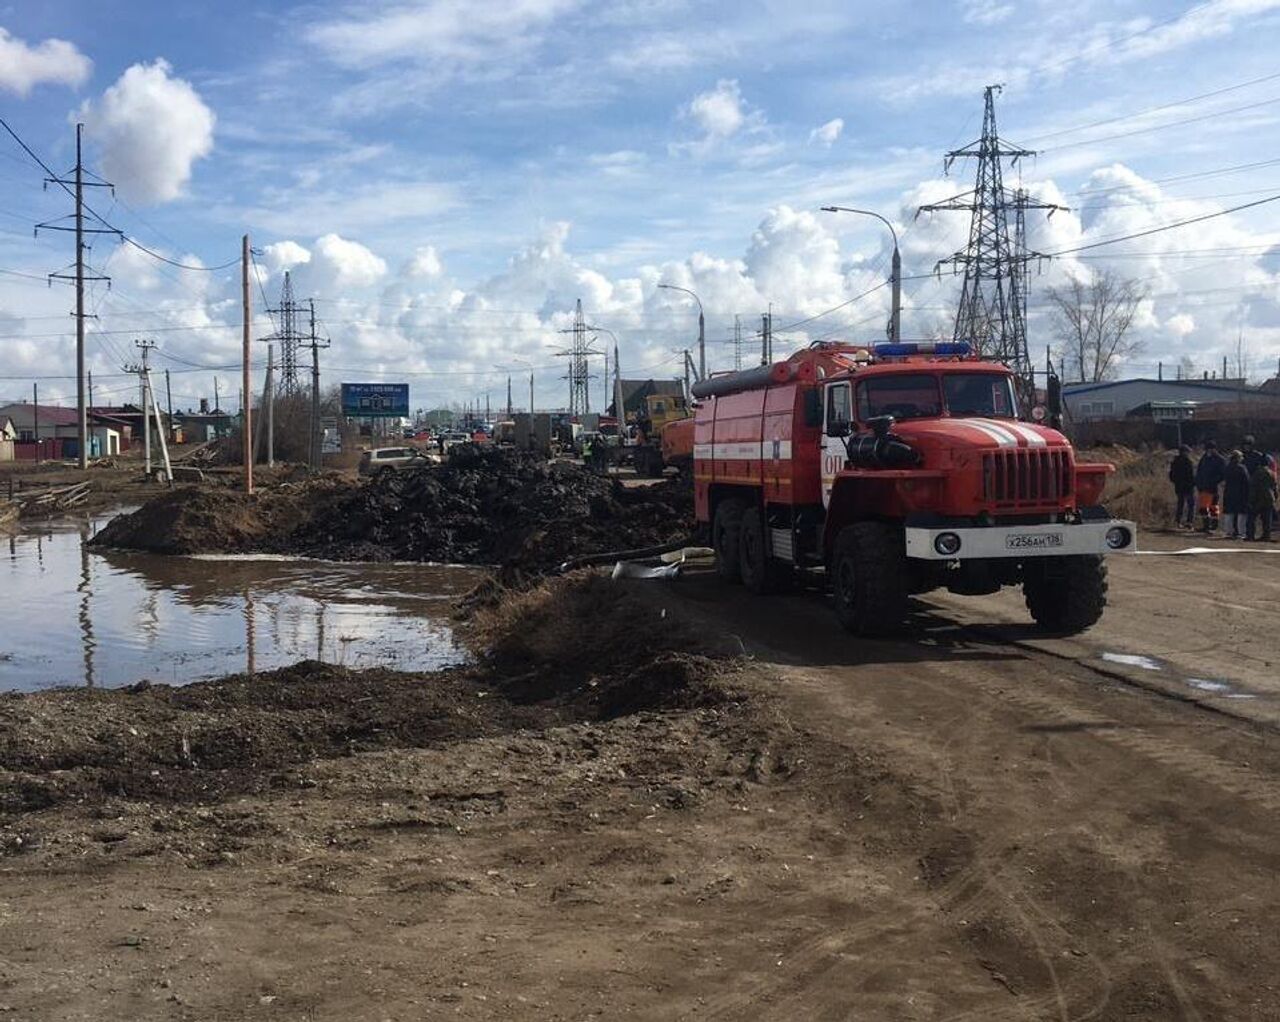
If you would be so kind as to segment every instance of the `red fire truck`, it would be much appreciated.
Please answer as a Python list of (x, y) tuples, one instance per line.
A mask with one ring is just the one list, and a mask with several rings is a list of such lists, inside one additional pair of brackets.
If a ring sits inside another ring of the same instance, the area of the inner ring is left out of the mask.
[(1110, 465), (1077, 463), (1070, 442), (1056, 430), (1018, 419), (1013, 375), (1006, 366), (973, 358), (965, 344), (882, 344), (866, 347), (820, 342), (774, 365), (709, 378), (695, 385), (694, 481), (698, 522), (708, 525), (720, 575), (761, 594), (782, 588), (806, 569), (826, 570), (840, 622), (857, 635), (896, 632), (907, 618), (909, 596), (940, 588), (964, 595), (988, 595), (1007, 585), (1021, 585), (1030, 614), (1043, 628), (1058, 635), (1079, 632), (1098, 621), (1106, 602), (1105, 554), (1135, 549), (1135, 525), (1112, 519), (1099, 503)]

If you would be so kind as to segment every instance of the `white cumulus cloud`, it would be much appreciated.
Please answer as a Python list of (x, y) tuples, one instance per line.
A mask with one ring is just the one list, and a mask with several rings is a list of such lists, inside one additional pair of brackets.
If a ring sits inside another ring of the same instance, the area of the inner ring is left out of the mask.
[(306, 264), (311, 261), (311, 252), (303, 246), (291, 240), (286, 240), (268, 245), (263, 249), (264, 262), (272, 274), (282, 273), (292, 269), (297, 266)]
[(329, 289), (370, 287), (387, 273), (387, 263), (364, 245), (331, 233), (317, 239), (314, 246), (312, 268), (316, 271), (319, 283), (327, 284)]
[(0, 27), (0, 87), (24, 97), (37, 85), (45, 83), (79, 86), (88, 78), (93, 63), (73, 44), (64, 40), (51, 38), (32, 46)]
[(812, 130), (809, 136), (810, 143), (814, 143), (829, 147), (840, 137), (844, 127), (844, 122), (842, 118), (837, 117)]
[(441, 276), (443, 272), (443, 265), (438, 253), (434, 246), (428, 245), (417, 249), (405, 268), (403, 275), (410, 277), (427, 278), (436, 278)]
[(738, 132), (746, 124), (748, 116), (737, 80), (721, 79), (713, 89), (696, 95), (689, 103), (688, 114), (710, 138), (727, 138)]
[(96, 103), (86, 103), (80, 112), (90, 134), (101, 147), (103, 172), (115, 183), (125, 197), (146, 203), (167, 202), (180, 196), (191, 177), (194, 163), (212, 151), (215, 115), (187, 81), (172, 76), (169, 63), (161, 58), (149, 64), (136, 64), (128, 68)]

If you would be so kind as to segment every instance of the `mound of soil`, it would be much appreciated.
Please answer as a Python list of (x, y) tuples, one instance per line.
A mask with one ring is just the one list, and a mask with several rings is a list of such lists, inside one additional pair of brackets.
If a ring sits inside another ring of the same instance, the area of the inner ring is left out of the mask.
[(487, 564), (538, 574), (576, 556), (661, 545), (688, 537), (694, 529), (692, 492), (679, 479), (633, 489), (571, 463), (545, 461), (511, 449), (468, 446), (457, 448), (445, 464), (385, 475), (363, 484), (324, 479), (249, 496), (190, 488), (172, 490), (113, 522), (92, 541), (97, 545), (170, 553), (261, 552), (296, 554), (338, 560), (402, 560)]

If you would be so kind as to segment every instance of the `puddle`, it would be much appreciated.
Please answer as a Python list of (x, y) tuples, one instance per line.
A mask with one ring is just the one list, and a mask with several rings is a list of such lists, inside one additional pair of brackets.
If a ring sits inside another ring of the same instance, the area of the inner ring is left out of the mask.
[(1101, 654), (1103, 660), (1108, 662), (1137, 667), (1150, 671), (1159, 671), (1163, 669), (1160, 663), (1149, 657), (1140, 655), (1105, 652)]
[(1172, 666), (1156, 658), (1144, 655), (1102, 652), (1099, 658), (1109, 663), (1139, 668), (1143, 670), (1170, 674), (1174, 679), (1191, 688), (1209, 695), (1236, 700), (1252, 700), (1259, 697), (1255, 694), (1241, 691), (1234, 685), (1224, 680), (1195, 677), (1180, 676)]
[(473, 586), (482, 575), (477, 569), (413, 564), (363, 564), (271, 559), (196, 559), (111, 551), (90, 551), (84, 544), (112, 515), (30, 526), (0, 541), (0, 587), (11, 601), (0, 621), (0, 689), (32, 690), (60, 685), (120, 686), (143, 679), (180, 684), (236, 672), (266, 670), (308, 658), (357, 667), (380, 665), (406, 670), (431, 670), (463, 662), (467, 655), (454, 641), (447, 616), (450, 601)]

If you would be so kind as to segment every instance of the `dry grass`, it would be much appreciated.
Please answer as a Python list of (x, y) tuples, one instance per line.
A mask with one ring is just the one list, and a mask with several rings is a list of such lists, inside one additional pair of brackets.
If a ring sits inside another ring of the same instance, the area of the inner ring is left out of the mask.
[(1172, 524), (1174, 509), (1174, 493), (1166, 475), (1175, 452), (1159, 449), (1139, 452), (1119, 445), (1078, 451), (1078, 460), (1109, 463), (1116, 466), (1116, 472), (1109, 477), (1102, 501), (1114, 516), (1134, 521), (1143, 528), (1167, 528)]

